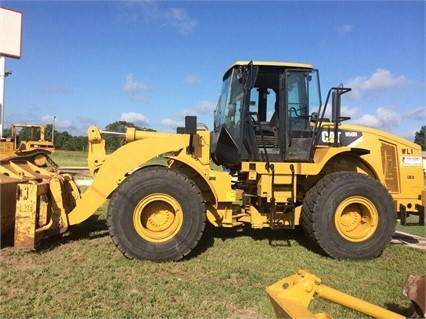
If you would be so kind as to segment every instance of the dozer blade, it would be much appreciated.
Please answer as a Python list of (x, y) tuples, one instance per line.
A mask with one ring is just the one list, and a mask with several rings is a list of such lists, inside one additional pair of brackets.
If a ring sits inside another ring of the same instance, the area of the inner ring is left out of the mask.
[[(43, 237), (64, 233), (68, 227), (68, 214), (75, 206), (80, 197), (80, 191), (70, 174), (60, 174), (46, 170), (26, 161), (3, 161), (0, 170), (1, 203), (1, 229), (2, 243), (6, 243), (17, 248), (33, 249)], [(12, 237), (14, 242), (10, 243)]]

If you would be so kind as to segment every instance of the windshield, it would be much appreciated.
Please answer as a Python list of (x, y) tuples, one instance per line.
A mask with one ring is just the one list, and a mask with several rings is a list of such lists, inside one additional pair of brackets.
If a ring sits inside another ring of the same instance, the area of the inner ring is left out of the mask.
[(238, 69), (234, 68), (223, 81), (222, 91), (221, 92), (215, 113), (215, 118), (214, 125), (215, 129), (219, 128), (223, 125), (234, 138), (238, 138), (240, 133), (241, 117), (243, 102), (243, 98), (244, 94), (243, 89), (243, 81), (240, 73)]

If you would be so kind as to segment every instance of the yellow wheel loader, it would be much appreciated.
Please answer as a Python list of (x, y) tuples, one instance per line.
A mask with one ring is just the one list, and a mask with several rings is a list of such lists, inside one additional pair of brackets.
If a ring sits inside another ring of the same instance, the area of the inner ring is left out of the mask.
[[(379, 256), (392, 238), (397, 217), (404, 221), (407, 214), (416, 214), (423, 224), (426, 203), (420, 146), (399, 137), (374, 129), (344, 123), (348, 118), (341, 116), (341, 96), (351, 89), (340, 86), (331, 88), (324, 103), (321, 98), (318, 71), (311, 64), (276, 62), (243, 61), (232, 64), (224, 74), (222, 89), (214, 116), (214, 124), (211, 132), (194, 117), (187, 117), (185, 127), (177, 129), (176, 134), (141, 131), (129, 127), (126, 133), (127, 143), (110, 155), (106, 155), (102, 132), (96, 127), (88, 128), (88, 165), (93, 177), (93, 183), (80, 198), (72, 180), (58, 175), (72, 191), (71, 195), (61, 187), (61, 194), (69, 200), (63, 200), (62, 213), (58, 214), (61, 231), (86, 220), (109, 199), (107, 224), (114, 243), (126, 257), (160, 262), (181, 260), (194, 249), (202, 236), (206, 223), (227, 228), (249, 225), (256, 229), (266, 228), (291, 229), (302, 227), (311, 240), (313, 248), (333, 258), (354, 259), (367, 259)], [(51, 186), (43, 208), (37, 192), (33, 197), (32, 219), (38, 218), (42, 207), (49, 217), (55, 209), (51, 199), (61, 197)], [(30, 184), (41, 184), (55, 178), (31, 177), (20, 181), (17, 186), (26, 188)], [(7, 211), (5, 215), (20, 215), (24, 207), (19, 196), (14, 209)], [(169, 157), (165, 165), (155, 165), (149, 160), (165, 154)], [(331, 101), (331, 117), (325, 110)]]

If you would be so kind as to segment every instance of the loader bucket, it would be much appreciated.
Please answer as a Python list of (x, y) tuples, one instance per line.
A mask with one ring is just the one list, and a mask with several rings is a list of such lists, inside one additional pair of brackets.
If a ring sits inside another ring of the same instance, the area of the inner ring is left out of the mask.
[(38, 167), (30, 162), (19, 160), (3, 160), (0, 167), (1, 209), (1, 234), (2, 244), (19, 248), (33, 249), (40, 240), (47, 236), (64, 233), (68, 227), (68, 214), (75, 206), (80, 197), (80, 192), (72, 177), (68, 174), (60, 174)]

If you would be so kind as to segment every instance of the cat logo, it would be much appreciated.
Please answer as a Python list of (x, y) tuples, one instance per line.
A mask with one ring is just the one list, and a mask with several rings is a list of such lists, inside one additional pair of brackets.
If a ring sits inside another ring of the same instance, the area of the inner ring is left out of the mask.
[[(347, 131), (341, 130), (343, 131), (338, 131), (337, 138), (337, 144), (340, 146), (350, 146), (352, 147), (358, 144), (362, 141), (362, 132), (356, 131)], [(320, 140), (319, 145), (325, 145), (334, 144), (336, 139), (335, 132), (331, 130), (327, 129), (324, 129), (320, 131)]]

